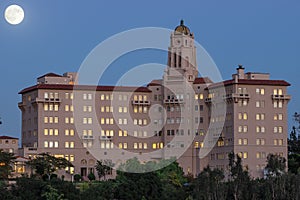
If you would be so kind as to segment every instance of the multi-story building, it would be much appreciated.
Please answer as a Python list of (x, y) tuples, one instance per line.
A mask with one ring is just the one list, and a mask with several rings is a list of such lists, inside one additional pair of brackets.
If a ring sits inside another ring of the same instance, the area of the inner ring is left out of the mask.
[(266, 156), (270, 153), (275, 153), (287, 158), (287, 103), (290, 97), (287, 93), (287, 88), (290, 84), (282, 80), (270, 80), (269, 74), (245, 72), (243, 67), (239, 66), (232, 79), (221, 82), (214, 83), (207, 77), (198, 77), (194, 36), (182, 22), (171, 35), (167, 68), (162, 80), (154, 80), (145, 87), (105, 86), (98, 86), (78, 85), (78, 73), (67, 73), (62, 76), (51, 73), (38, 78), (36, 85), (21, 90), (22, 100), (19, 104), (22, 114), (22, 146), (26, 157), (45, 152), (68, 159), (74, 164), (74, 168), (67, 170), (86, 176), (89, 172), (93, 172), (96, 161), (110, 159), (117, 165), (129, 158), (136, 157), (141, 160), (158, 160), (166, 158), (176, 157), (186, 173), (197, 174), (208, 165), (226, 170), (228, 163), (228, 153), (233, 152), (238, 154), (242, 157), (244, 165), (255, 178), (263, 175), (263, 169), (266, 164)]

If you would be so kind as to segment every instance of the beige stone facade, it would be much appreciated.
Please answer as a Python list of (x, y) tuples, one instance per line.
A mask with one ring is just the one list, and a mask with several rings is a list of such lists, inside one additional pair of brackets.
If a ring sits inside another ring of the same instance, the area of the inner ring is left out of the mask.
[(67, 73), (62, 76), (51, 73), (38, 78), (37, 84), (21, 91), (22, 99), (18, 106), (22, 112), (22, 147), (26, 158), (42, 152), (48, 152), (57, 156), (64, 157), (72, 162), (76, 167), (60, 172), (65, 175), (75, 173), (85, 176), (90, 172), (95, 172), (94, 166), (97, 160), (111, 160), (117, 165), (129, 158), (136, 157), (143, 161), (156, 160), (167, 158), (176, 157), (186, 173), (197, 175), (202, 169), (208, 165), (226, 170), (228, 163), (228, 153), (232, 151), (240, 155), (243, 159), (243, 163), (253, 177), (263, 177), (263, 169), (266, 164), (266, 156), (270, 153), (275, 153), (287, 157), (287, 104), (291, 97), (287, 93), (287, 88), (290, 84), (282, 80), (270, 80), (269, 74), (257, 73), (245, 73), (243, 67), (239, 66), (232, 79), (217, 83), (213, 83), (208, 77), (198, 77), (194, 36), (182, 22), (171, 35), (168, 59), (168, 65), (162, 80), (154, 80), (145, 87), (95, 86), (78, 85), (76, 73)]

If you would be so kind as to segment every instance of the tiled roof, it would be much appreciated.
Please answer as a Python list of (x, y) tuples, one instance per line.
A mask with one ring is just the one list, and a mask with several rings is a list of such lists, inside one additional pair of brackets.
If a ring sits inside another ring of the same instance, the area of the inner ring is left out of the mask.
[(230, 85), (237, 84), (246, 85), (266, 85), (283, 86), (290, 86), (290, 83), (287, 82), (283, 80), (267, 80), (249, 79), (238, 79), (238, 81), (236, 84), (235, 81), (233, 80), (228, 80), (221, 82), (215, 83), (208, 86), (208, 88), (213, 88)]
[(16, 138), (8, 136), (0, 136), (0, 139), (19, 139), (17, 138)]
[(63, 76), (53, 73), (48, 73), (39, 77), (38, 78), (38, 79), (44, 77), (61, 77)]
[(21, 94), (25, 93), (39, 89), (43, 89), (60, 90), (80, 90), (99, 91), (109, 91), (128, 92), (152, 92), (146, 87), (139, 87), (119, 86), (97, 86), (81, 85), (77, 85), (59, 84), (39, 84), (26, 88), (19, 92), (19, 94)]
[(204, 84), (213, 83), (212, 80), (207, 77), (199, 77), (195, 79), (193, 83), (194, 84)]

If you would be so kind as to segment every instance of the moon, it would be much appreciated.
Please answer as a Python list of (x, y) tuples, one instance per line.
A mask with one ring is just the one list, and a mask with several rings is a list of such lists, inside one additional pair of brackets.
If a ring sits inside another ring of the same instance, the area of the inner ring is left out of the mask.
[(11, 5), (7, 7), (5, 11), (4, 16), (6, 20), (9, 24), (15, 25), (19, 24), (23, 21), (24, 17), (24, 10), (18, 5)]

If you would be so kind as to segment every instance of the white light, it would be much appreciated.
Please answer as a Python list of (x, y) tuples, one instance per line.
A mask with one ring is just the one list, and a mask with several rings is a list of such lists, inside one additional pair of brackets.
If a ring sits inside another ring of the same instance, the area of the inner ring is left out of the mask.
[(24, 17), (24, 11), (20, 6), (16, 5), (11, 5), (7, 7), (5, 11), (4, 16), (6, 20), (9, 24), (15, 25), (19, 24), (23, 21)]

